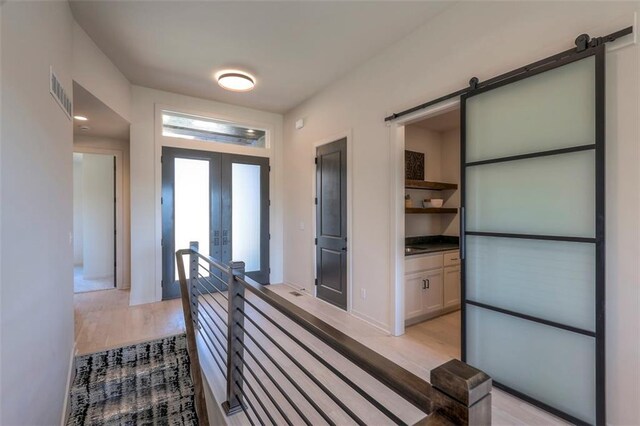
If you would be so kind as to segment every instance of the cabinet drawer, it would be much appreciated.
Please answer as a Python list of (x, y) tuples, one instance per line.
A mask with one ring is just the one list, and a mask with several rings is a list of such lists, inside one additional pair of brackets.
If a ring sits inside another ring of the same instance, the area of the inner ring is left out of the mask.
[(446, 253), (443, 254), (444, 267), (445, 266), (459, 265), (460, 263), (460, 256), (458, 251), (454, 252)]
[(437, 268), (441, 268), (443, 265), (443, 256), (440, 252), (439, 254), (426, 255), (420, 256), (415, 256), (405, 260), (405, 274), (409, 274), (414, 272)]

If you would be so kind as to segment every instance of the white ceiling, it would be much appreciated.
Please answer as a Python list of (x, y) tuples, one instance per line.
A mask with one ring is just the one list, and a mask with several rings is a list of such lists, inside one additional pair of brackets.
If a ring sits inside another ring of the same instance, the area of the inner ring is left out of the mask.
[[(449, 2), (297, 1), (263, 2), (231, 1), (227, 2), (159, 1), (93, 1), (71, 0), (71, 7), (76, 20), (95, 42), (133, 84), (280, 113), (287, 111), (388, 46), (401, 39), (446, 8)], [(237, 68), (253, 73), (257, 80), (257, 87), (250, 93), (232, 93), (219, 88), (213, 78), (213, 73), (226, 68)]]
[[(79, 121), (74, 119), (74, 135), (105, 137), (129, 141), (129, 123), (79, 84), (74, 81), (73, 88), (74, 115), (79, 115), (88, 118), (88, 121)], [(89, 130), (84, 130), (79, 127), (88, 126)]]
[(425, 119), (411, 124), (420, 127), (437, 132), (444, 132), (455, 129), (460, 127), (460, 109), (454, 109), (454, 110)]

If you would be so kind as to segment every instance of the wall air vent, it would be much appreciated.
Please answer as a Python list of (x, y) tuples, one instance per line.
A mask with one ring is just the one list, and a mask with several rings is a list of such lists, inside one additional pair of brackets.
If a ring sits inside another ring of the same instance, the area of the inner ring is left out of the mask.
[(62, 109), (69, 120), (71, 120), (72, 114), (72, 101), (68, 97), (67, 93), (54, 72), (52, 67), (50, 67), (50, 92), (53, 97)]

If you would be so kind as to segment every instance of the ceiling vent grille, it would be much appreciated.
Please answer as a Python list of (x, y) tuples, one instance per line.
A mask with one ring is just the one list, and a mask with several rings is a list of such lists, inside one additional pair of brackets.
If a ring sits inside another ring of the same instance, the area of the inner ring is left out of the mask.
[(72, 115), (72, 102), (68, 97), (67, 93), (54, 72), (52, 67), (50, 67), (50, 92), (60, 107), (61, 107), (68, 119), (71, 119)]

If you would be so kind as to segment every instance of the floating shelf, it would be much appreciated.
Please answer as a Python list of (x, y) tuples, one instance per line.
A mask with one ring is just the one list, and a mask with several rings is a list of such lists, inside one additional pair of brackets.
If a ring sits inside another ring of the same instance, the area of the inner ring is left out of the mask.
[(458, 189), (458, 185), (450, 183), (436, 182), (416, 180), (405, 180), (405, 188), (410, 189), (436, 190), (440, 191), (443, 190), (453, 190)]
[(413, 207), (415, 208), (405, 208), (405, 213), (408, 214), (456, 214), (459, 210), (456, 208), (419, 208)]

